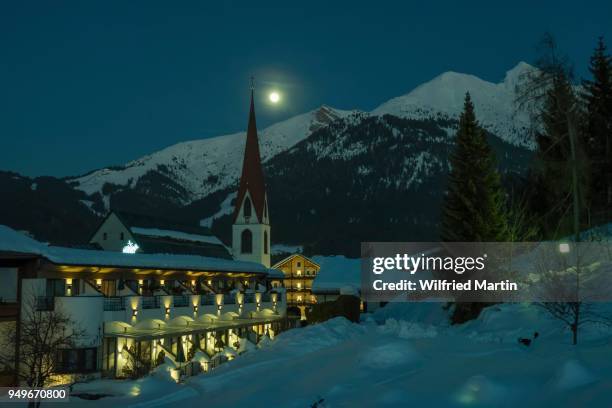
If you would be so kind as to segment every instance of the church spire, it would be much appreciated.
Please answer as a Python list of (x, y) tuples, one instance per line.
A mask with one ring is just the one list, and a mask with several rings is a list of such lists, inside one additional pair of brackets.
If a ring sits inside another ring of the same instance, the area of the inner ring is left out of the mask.
[(246, 143), (241, 176), (234, 214), (234, 222), (236, 222), (241, 206), (247, 193), (250, 196), (255, 213), (260, 223), (263, 223), (266, 201), (265, 181), (261, 163), (254, 104), (254, 78), (251, 76), (251, 88), (250, 107), (246, 138)]

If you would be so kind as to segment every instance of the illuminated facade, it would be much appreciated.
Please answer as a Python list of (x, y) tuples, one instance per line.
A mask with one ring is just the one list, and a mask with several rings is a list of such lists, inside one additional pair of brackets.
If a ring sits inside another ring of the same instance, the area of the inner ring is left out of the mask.
[[(287, 328), (285, 295), (282, 289), (272, 288), (271, 281), (283, 278), (260, 264), (183, 255), (129, 254), (45, 246), (32, 240), (26, 249), (12, 250), (6, 241), (24, 240), (19, 233), (4, 227), (0, 247), (0, 267), (4, 282), (14, 282), (13, 304), (0, 306), (22, 309), (33, 307), (40, 313), (63, 311), (87, 334), (76, 348), (68, 349), (56, 356), (56, 372), (68, 381), (84, 377), (128, 377), (145, 374), (168, 357), (192, 373), (208, 369), (239, 354), (250, 343), (255, 346), (263, 336), (273, 338), (276, 333)], [(192, 360), (195, 352), (200, 352), (200, 360), (208, 360), (198, 365)], [(17, 334), (21, 324), (18, 313), (14, 317)]]
[[(3, 290), (10, 292), (11, 304), (0, 303), (0, 317), (6, 315), (4, 329), (15, 330), (19, 339), (23, 323), (20, 319), (25, 309), (43, 313), (62, 311), (87, 334), (75, 347), (63, 350), (54, 357), (57, 382), (65, 383), (86, 377), (139, 377), (169, 359), (175, 368), (172, 374), (175, 378), (208, 370), (254, 347), (263, 339), (270, 339), (293, 324), (286, 316), (287, 302), (282, 273), (270, 268), (270, 230), (267, 198), (259, 152), (252, 93), (251, 106), (243, 166), (233, 225), (233, 255), (217, 239), (196, 228), (189, 230), (156, 220), (151, 223), (136, 216), (110, 212), (88, 242), (97, 249), (78, 249), (47, 246), (0, 225), (0, 267)], [(16, 370), (20, 370), (19, 358), (15, 358)]]
[(300, 254), (294, 254), (282, 260), (272, 267), (282, 272), (284, 276), (284, 283), (287, 294), (287, 305), (291, 307), (296, 307), (300, 309), (301, 318), (305, 320), (306, 316), (305, 311), (311, 305), (317, 302), (316, 296), (312, 292), (312, 287), (313, 281), (319, 272), (320, 266), (310, 259)]

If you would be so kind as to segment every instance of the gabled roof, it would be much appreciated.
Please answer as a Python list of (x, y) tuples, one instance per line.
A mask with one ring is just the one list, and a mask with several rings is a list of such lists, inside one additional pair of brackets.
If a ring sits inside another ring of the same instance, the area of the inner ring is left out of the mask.
[(173, 239), (169, 237), (134, 234), (134, 239), (144, 253), (151, 254), (175, 254), (196, 255), (219, 258), (226, 259), (232, 259), (231, 255), (225, 246), (221, 242), (217, 243), (205, 243), (198, 241), (182, 241)]
[(254, 106), (253, 90), (251, 90), (250, 110), (247, 130), (245, 151), (239, 188), (233, 217), (235, 222), (238, 216), (241, 205), (248, 190), (248, 192), (251, 198), (253, 207), (260, 221), (263, 220), (264, 210), (266, 203), (265, 181), (261, 161), (258, 139)]
[(142, 251), (151, 254), (178, 254), (197, 255), (227, 259), (231, 259), (231, 254), (222, 242), (207, 228), (195, 225), (185, 225), (176, 221), (157, 217), (114, 210), (111, 210), (96, 230), (96, 233), (113, 213), (119, 220), (131, 233)]
[(296, 257), (300, 257), (303, 258), (307, 261), (320, 268), (320, 265), (316, 262), (300, 253), (296, 253), (286, 257), (272, 266), (273, 269), (277, 269), (279, 267), (283, 264), (291, 260)]
[(123, 211), (111, 210), (127, 228), (131, 230), (135, 227), (144, 228), (154, 228), (164, 230), (183, 232), (184, 233), (205, 236), (213, 236), (212, 232), (207, 228), (196, 225), (185, 224), (178, 221), (156, 216), (137, 214)]

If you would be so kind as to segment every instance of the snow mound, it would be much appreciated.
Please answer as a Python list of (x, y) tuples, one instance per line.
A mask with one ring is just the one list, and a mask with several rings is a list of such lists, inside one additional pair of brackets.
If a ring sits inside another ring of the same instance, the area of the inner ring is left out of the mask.
[(583, 364), (576, 360), (572, 359), (564, 363), (557, 375), (555, 380), (555, 384), (558, 389), (571, 389), (583, 386), (594, 382), (596, 379), (595, 375), (590, 372)]
[(508, 390), (500, 385), (494, 382), (482, 375), (477, 375), (469, 378), (460, 388), (456, 394), (455, 397), (458, 402), (463, 405), (489, 407), (502, 405), (508, 396)]
[(343, 317), (337, 317), (319, 324), (311, 325), (304, 328), (292, 330), (279, 334), (275, 339), (274, 344), (274, 348), (278, 350), (282, 349), (290, 353), (295, 353), (301, 355), (316, 351), (326, 347), (330, 347), (338, 344), (355, 337), (364, 334), (366, 329), (362, 326), (351, 322)]
[(428, 325), (435, 325), (439, 327), (449, 326), (449, 311), (444, 309), (444, 304), (436, 302), (414, 302), (410, 303), (404, 302), (391, 302), (384, 307), (376, 310), (373, 314), (373, 318), (378, 324), (383, 324), (390, 319), (400, 320), (408, 322), (416, 322)]
[(365, 351), (360, 362), (361, 367), (368, 369), (382, 370), (401, 365), (404, 366), (408, 364), (416, 362), (420, 360), (418, 354), (413, 350), (409, 346), (406, 342), (397, 342), (395, 343), (390, 343), (374, 347)]
[(396, 336), (403, 339), (433, 338), (438, 336), (438, 328), (433, 325), (422, 324), (417, 322), (409, 322), (401, 320), (397, 320), (392, 318), (386, 321), (385, 324), (378, 328), (379, 332)]
[(172, 361), (166, 357), (165, 362), (154, 369), (151, 375), (155, 378), (166, 381), (172, 382), (176, 383), (176, 374), (172, 375), (177, 369)]
[(269, 346), (272, 342), (272, 341), (267, 335), (263, 335), (258, 344), (258, 347), (261, 348), (265, 348)]

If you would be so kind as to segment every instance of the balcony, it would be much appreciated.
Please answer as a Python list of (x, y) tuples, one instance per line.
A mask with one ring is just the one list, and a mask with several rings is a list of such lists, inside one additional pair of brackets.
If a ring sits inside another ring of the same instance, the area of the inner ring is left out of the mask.
[(227, 305), (230, 304), (235, 304), (236, 302), (236, 297), (230, 294), (225, 294), (223, 297), (223, 303)]
[(253, 293), (245, 293), (243, 299), (245, 304), (251, 303), (255, 303), (255, 294)]
[(125, 298), (123, 297), (106, 297), (105, 299), (104, 297), (103, 310), (106, 311), (118, 311), (125, 310)]
[(201, 300), (200, 304), (203, 306), (215, 305), (216, 301), (216, 297), (215, 294), (204, 294), (202, 295), (201, 296)]
[(190, 300), (190, 296), (184, 295), (176, 295), (172, 298), (174, 298), (174, 307), (185, 307), (189, 306)]
[(160, 301), (160, 297), (158, 296), (144, 296), (146, 297), (142, 297), (142, 308), (145, 309), (155, 309), (160, 308), (161, 303)]
[(316, 274), (303, 274), (291, 273), (286, 275), (286, 278), (293, 279), (314, 279), (316, 276)]
[(310, 286), (306, 286), (302, 285), (298, 287), (298, 286), (293, 285), (291, 286), (287, 286), (286, 289), (288, 291), (311, 291), (312, 289), (312, 287)]
[(288, 299), (288, 305), (313, 305), (317, 303), (316, 300), (306, 299), (300, 299), (302, 300), (294, 299)]

